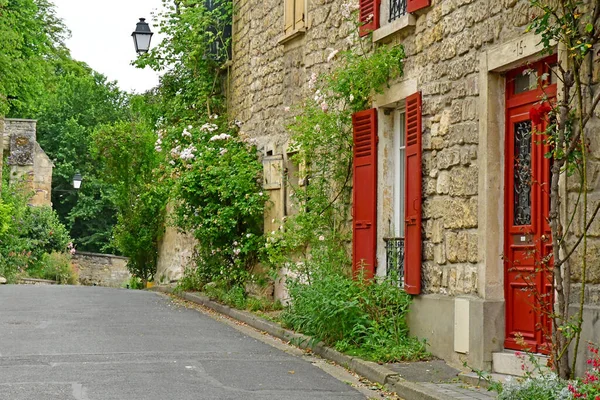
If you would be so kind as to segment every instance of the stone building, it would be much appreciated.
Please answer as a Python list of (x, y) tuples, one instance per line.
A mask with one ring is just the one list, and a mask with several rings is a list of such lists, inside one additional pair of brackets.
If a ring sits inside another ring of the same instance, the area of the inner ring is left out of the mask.
[[(379, 138), (371, 144), (376, 151), (374, 206), (375, 217), (370, 234), (375, 242), (372, 267), (376, 275), (386, 275), (387, 245), (402, 246), (409, 237), (404, 221), (413, 218), (419, 239), (405, 245), (412, 265), (406, 266), (408, 289), (415, 295), (409, 319), (411, 333), (428, 341), (431, 353), (459, 366), (464, 360), (472, 367), (509, 373), (514, 360), (515, 336), (521, 333), (534, 350), (543, 350), (545, 340), (536, 327), (544, 317), (534, 310), (520, 280), (508, 271), (507, 262), (519, 263), (529, 269), (526, 252), (536, 247), (548, 230), (543, 217), (547, 203), (541, 200), (540, 187), (523, 188), (524, 178), (518, 176), (519, 167), (506, 160), (530, 160), (548, 172), (548, 161), (532, 150), (531, 125), (527, 111), (540, 99), (523, 68), (537, 69), (539, 76), (549, 71), (558, 59), (542, 55), (538, 37), (524, 32), (530, 12), (528, 0), (362, 0), (362, 7), (371, 7), (372, 16), (367, 15), (374, 45), (402, 42), (406, 55), (403, 77), (373, 99), (372, 109), (362, 115)], [(342, 16), (343, 0), (236, 0), (235, 8), (229, 102), (231, 116), (243, 122), (243, 132), (257, 140), (264, 157), (266, 187), (275, 205), (265, 219), (265, 231), (272, 231), (271, 220), (280, 220), (285, 214), (285, 191), (281, 171), (290, 167), (286, 126), (294, 116), (284, 110), (312, 94), (308, 86), (309, 76), (326, 72), (332, 67), (326, 60), (333, 50), (346, 50), (356, 27)], [(586, 338), (599, 342), (600, 282), (597, 270), (590, 277), (584, 329)], [(591, 200), (600, 197), (599, 148), (596, 142), (591, 148), (593, 178)], [(600, 225), (594, 224), (589, 241), (595, 261), (600, 247)], [(405, 147), (405, 136), (418, 135), (417, 149)], [(551, 72), (548, 84), (556, 91)]]
[(2, 172), (9, 175), (9, 183), (14, 184), (22, 180), (25, 182), (25, 189), (33, 191), (33, 195), (29, 203), (36, 206), (51, 206), (51, 193), (53, 164), (36, 140), (36, 125), (37, 121), (24, 119), (0, 119), (0, 135), (3, 139), (3, 146), (0, 146), (7, 161), (8, 170)]

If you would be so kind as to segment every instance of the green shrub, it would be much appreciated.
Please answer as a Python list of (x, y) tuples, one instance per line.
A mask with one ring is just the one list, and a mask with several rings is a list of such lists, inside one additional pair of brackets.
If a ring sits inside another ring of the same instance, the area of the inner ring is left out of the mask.
[(293, 329), (304, 333), (335, 347), (339, 350), (378, 361), (387, 362), (405, 360), (416, 360), (429, 357), (424, 342), (409, 337), (406, 316), (410, 302), (410, 296), (400, 289), (392, 279), (387, 279), (377, 282), (368, 282), (361, 279), (356, 280), (329, 269), (321, 269), (311, 274), (310, 279), (297, 279), (288, 281), (291, 304), (282, 316), (283, 323)]
[(131, 289), (138, 290), (145, 289), (144, 284), (142, 280), (138, 277), (134, 276), (133, 275), (125, 285), (129, 287)]
[(272, 301), (266, 298), (262, 298), (248, 297), (247, 302), (246, 308), (251, 311), (254, 312), (260, 311), (265, 312), (281, 310), (284, 308), (279, 300)]
[(59, 220), (55, 212), (49, 207), (32, 207), (27, 205), (30, 194), (17, 184), (10, 187), (4, 182), (0, 204), (0, 274), (13, 282), (18, 273), (28, 273), (29, 269), (36, 271), (42, 268), (45, 256), (53, 252), (64, 252), (71, 241), (67, 230)]
[(548, 373), (540, 376), (530, 376), (526, 378), (510, 380), (504, 383), (499, 391), (498, 400), (567, 400), (573, 398), (567, 386), (567, 382), (562, 380), (554, 373)]
[(186, 268), (182, 277), (177, 283), (175, 291), (201, 291), (203, 287), (203, 283), (201, 277), (196, 273), (195, 268)]
[(208, 296), (232, 307), (239, 309), (245, 309), (247, 304), (247, 299), (245, 289), (240, 286), (233, 286), (228, 288), (226, 282), (221, 281), (205, 285), (204, 286), (204, 291)]
[(53, 253), (43, 255), (39, 264), (35, 266), (35, 268), (28, 270), (29, 276), (42, 279), (54, 280), (61, 284), (65, 284), (74, 285), (78, 283), (78, 272), (71, 262), (71, 258), (69, 254), (64, 253), (52, 252)]
[(256, 146), (241, 137), (238, 127), (230, 126), (226, 117), (213, 115), (201, 126), (180, 127), (166, 130), (157, 141), (168, 150), (169, 165), (175, 178), (172, 195), (175, 199), (174, 222), (180, 229), (192, 233), (198, 241), (195, 272), (202, 283), (225, 280), (227, 288), (243, 285), (249, 278), (249, 272), (256, 263), (260, 252), (265, 247), (262, 232), (265, 202), (268, 197), (261, 184), (262, 165), (257, 156)]

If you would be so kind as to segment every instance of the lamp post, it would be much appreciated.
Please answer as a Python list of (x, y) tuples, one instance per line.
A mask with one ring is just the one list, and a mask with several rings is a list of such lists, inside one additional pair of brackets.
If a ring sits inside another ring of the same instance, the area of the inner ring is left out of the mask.
[(82, 176), (80, 173), (76, 173), (73, 178), (73, 186), (76, 190), (80, 189), (82, 181)]
[(138, 54), (142, 54), (148, 52), (150, 47), (150, 43), (153, 32), (151, 32), (149, 24), (145, 22), (145, 18), (140, 18), (135, 30), (132, 35), (134, 41), (135, 49)]

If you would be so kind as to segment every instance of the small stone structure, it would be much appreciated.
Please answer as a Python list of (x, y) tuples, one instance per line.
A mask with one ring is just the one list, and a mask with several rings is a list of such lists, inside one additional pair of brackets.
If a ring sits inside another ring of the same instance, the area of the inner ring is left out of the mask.
[(36, 127), (37, 121), (25, 119), (4, 119), (0, 125), (0, 135), (3, 139), (3, 152), (8, 158), (9, 170), (3, 173), (10, 173), (10, 183), (14, 184), (24, 179), (26, 189), (34, 192), (29, 204), (36, 206), (51, 206), (51, 193), (53, 164), (36, 140)]
[[(192, 235), (179, 232), (177, 228), (172, 226), (167, 226), (164, 234), (159, 243), (158, 248), (157, 270), (155, 277), (155, 281), (159, 283), (167, 283), (179, 280), (183, 275), (186, 268), (193, 267), (193, 262), (194, 250), (197, 243), (195, 239)], [(171, 215), (173, 211), (173, 203), (167, 204), (167, 215)]]
[(83, 252), (77, 252), (72, 259), (73, 264), (79, 271), (79, 282), (83, 285), (93, 285), (111, 287), (121, 287), (127, 283), (131, 277), (131, 275), (126, 266), (129, 258), (111, 255)]

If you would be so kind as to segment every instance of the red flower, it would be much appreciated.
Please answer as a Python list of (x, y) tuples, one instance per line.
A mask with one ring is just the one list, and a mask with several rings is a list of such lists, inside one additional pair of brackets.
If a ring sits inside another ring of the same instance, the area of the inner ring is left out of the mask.
[(530, 109), (529, 114), (530, 118), (532, 121), (534, 125), (536, 125), (541, 124), (546, 116), (552, 109), (548, 103), (543, 103), (534, 106)]

